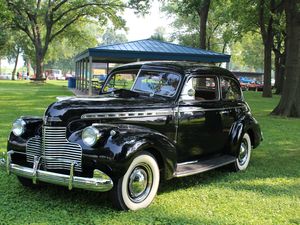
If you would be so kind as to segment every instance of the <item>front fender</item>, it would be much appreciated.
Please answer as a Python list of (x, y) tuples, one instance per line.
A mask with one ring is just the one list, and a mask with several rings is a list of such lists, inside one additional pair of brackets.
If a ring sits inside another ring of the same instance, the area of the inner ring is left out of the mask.
[(16, 136), (12, 133), (14, 132), (10, 132), (7, 145), (7, 149), (8, 151), (12, 149), (23, 152), (25, 152), (25, 147), (27, 140), (36, 135), (41, 135), (41, 129), (43, 122), (43, 121), (42, 117), (26, 116), (27, 117), (24, 116), (20, 118), (25, 121), (26, 125), (25, 126), (25, 133), (20, 136)]
[[(153, 154), (163, 172), (162, 176), (167, 179), (172, 178), (175, 169), (176, 161), (176, 148), (173, 142), (163, 135), (153, 130), (146, 128), (133, 125), (111, 125), (107, 126), (102, 124), (94, 126), (101, 131), (105, 131), (104, 137), (97, 146), (91, 147), (85, 146), (81, 139), (81, 130), (71, 135), (69, 139), (70, 141), (79, 143), (83, 149), (83, 164), (89, 165), (104, 170), (107, 174), (118, 178), (124, 175), (135, 157), (142, 151), (147, 151)], [(111, 130), (117, 131), (115, 135), (110, 135)]]
[[(175, 145), (165, 136), (155, 132), (141, 132), (134, 135), (124, 137), (126, 140), (122, 146), (121, 154), (117, 155), (118, 156), (114, 159), (118, 162), (126, 162), (127, 166), (126, 171), (132, 161), (139, 153), (143, 151), (147, 151), (154, 155), (159, 165), (163, 170), (163, 174), (162, 174), (165, 179), (169, 179), (172, 178), (175, 169), (177, 158)], [(123, 139), (123, 137), (120, 138)]]

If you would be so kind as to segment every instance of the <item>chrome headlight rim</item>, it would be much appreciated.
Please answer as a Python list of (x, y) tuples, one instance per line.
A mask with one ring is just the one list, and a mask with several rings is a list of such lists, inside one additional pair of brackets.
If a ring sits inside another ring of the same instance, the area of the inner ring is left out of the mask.
[(91, 147), (95, 145), (101, 137), (102, 135), (98, 129), (92, 126), (90, 126), (83, 129), (81, 137), (84, 144)]
[(12, 125), (12, 131), (15, 136), (20, 136), (25, 133), (25, 129), (26, 123), (22, 118), (18, 118), (20, 119), (15, 120), (13, 124)]

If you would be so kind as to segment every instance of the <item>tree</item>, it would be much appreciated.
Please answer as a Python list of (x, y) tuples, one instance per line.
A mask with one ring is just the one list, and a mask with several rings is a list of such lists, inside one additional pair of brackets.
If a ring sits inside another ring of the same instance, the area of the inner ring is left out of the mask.
[(244, 36), (238, 39), (240, 40), (231, 43), (230, 45), (231, 55), (231, 69), (236, 71), (240, 71), (242, 70), (246, 71), (261, 72), (263, 71), (263, 46), (261, 43), (261, 37), (259, 33), (255, 32), (248, 32), (242, 35)]
[(100, 44), (106, 45), (113, 44), (122, 43), (127, 42), (127, 38), (124, 34), (120, 33), (117, 33), (115, 29), (111, 28), (108, 28), (102, 36), (101, 39)]
[(0, 32), (1, 30), (0, 35), (0, 74), (2, 74), (1, 64), (1, 60), (5, 55), (6, 57), (7, 47), (6, 49), (7, 41), (9, 38), (9, 34), (7, 27), (7, 23), (11, 21), (11, 19), (4, 2), (3, 0), (0, 0)]
[(163, 27), (157, 27), (155, 30), (154, 34), (153, 35), (152, 34), (150, 38), (155, 40), (162, 41), (167, 41), (165, 37), (164, 38), (165, 34), (165, 28)]
[(274, 56), (275, 78), (275, 86), (274, 84), (275, 90), (276, 88), (275, 94), (281, 94), (283, 86), (284, 78), (285, 61), (286, 51), (286, 29), (285, 16), (283, 8), (281, 3), (281, 7), (279, 7), (277, 11), (279, 12), (277, 14), (274, 18), (275, 21), (274, 26), (274, 37), (273, 50)]
[(258, 23), (260, 30), (264, 46), (264, 84), (262, 97), (272, 97), (271, 75), (272, 63), (272, 49), (274, 38), (273, 24), (274, 20), (273, 15), (275, 12), (275, 0), (263, 0), (259, 0), (258, 3)]
[(203, 49), (207, 49), (207, 24), (208, 14), (210, 6), (210, 0), (188, 0), (190, 1), (184, 0), (180, 1), (174, 0), (169, 0), (165, 7), (163, 7), (163, 10), (170, 13), (173, 13), (179, 16), (179, 17), (186, 18), (190, 17), (191, 14), (194, 19), (196, 14), (197, 18), (197, 21), (198, 25), (194, 26), (198, 29), (199, 39), (199, 43), (197, 47), (199, 47)]
[(276, 18), (277, 17), (281, 7), (281, 0), (259, 0), (251, 1), (251, 7), (248, 6), (250, 2), (247, 0), (236, 0), (232, 2), (232, 11), (233, 13), (232, 18), (237, 25), (237, 29), (240, 32), (246, 32), (250, 31), (255, 32), (259, 30), (264, 48), (264, 82), (263, 97), (272, 97), (271, 80), (272, 58), (272, 52), (274, 45), (274, 39), (275, 27), (278, 26)]
[(88, 1), (80, 0), (75, 1), (61, 0), (57, 1), (51, 0), (47, 1), (43, 0), (32, 0), (28, 1), (22, 0), (6, 0), (6, 4), (9, 11), (13, 17), (12, 26), (22, 31), (27, 35), (34, 47), (35, 54), (36, 74), (38, 79), (42, 79), (42, 69), (46, 54), (50, 43), (63, 33), (72, 25), (84, 20), (89, 20), (90, 18), (97, 19), (100, 24), (106, 24), (108, 20), (112, 21), (114, 25), (121, 27), (124, 26), (124, 22), (118, 14), (124, 8), (124, 4), (119, 0), (92, 0)]
[(88, 48), (96, 46), (98, 43), (99, 35), (103, 32), (103, 28), (98, 24), (94, 22), (79, 22), (79, 23), (71, 25), (66, 31), (59, 39), (55, 39), (49, 47), (49, 49), (45, 58), (44, 69), (61, 69), (65, 73), (74, 71), (75, 65), (74, 58), (78, 53), (83, 51)]
[(299, 0), (284, 0), (284, 8), (286, 15), (287, 39), (286, 60), (285, 79), (281, 98), (279, 103), (277, 107), (273, 110), (272, 114), (277, 115), (291, 117), (300, 117), (300, 60), (300, 43), (299, 39), (300, 35), (300, 4)]

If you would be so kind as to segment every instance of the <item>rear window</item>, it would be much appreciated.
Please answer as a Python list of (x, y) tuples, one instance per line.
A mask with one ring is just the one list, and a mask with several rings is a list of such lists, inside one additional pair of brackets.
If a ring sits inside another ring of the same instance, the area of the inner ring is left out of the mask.
[(224, 77), (223, 78), (222, 76), (221, 81), (222, 99), (225, 100), (237, 100), (241, 99), (242, 96), (239, 84), (234, 80), (230, 78)]

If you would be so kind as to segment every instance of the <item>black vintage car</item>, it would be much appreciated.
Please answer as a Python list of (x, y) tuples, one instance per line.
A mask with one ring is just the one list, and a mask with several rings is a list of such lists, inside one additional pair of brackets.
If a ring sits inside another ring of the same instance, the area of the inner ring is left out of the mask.
[(155, 196), (161, 179), (168, 179), (196, 174), (226, 165), (230, 166), (236, 171), (245, 170), (248, 166), (252, 149), (257, 147), (262, 139), (260, 128), (243, 97), (238, 80), (228, 71), (219, 67), (203, 66), (191, 63), (167, 62), (142, 62), (122, 66), (115, 69), (109, 74), (98, 96), (88, 97), (71, 97), (61, 98), (49, 106), (43, 118), (24, 116), (14, 122), (7, 146), (7, 157), (2, 159), (0, 163), (10, 173), (15, 174), (21, 183), (26, 186), (38, 185), (41, 181), (66, 186), (70, 189), (79, 188), (96, 191), (111, 191), (113, 203), (120, 209), (135, 210), (149, 206)]

